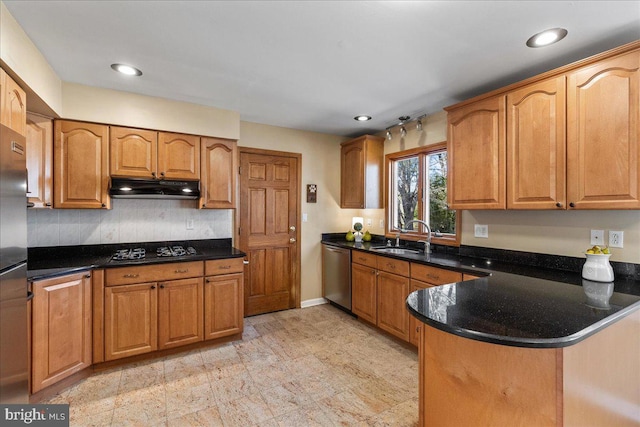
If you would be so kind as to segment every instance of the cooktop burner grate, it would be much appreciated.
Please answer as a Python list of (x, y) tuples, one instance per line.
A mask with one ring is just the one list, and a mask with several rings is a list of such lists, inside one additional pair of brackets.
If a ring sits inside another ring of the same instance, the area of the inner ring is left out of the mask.
[(156, 252), (158, 257), (174, 257), (190, 255), (195, 255), (196, 251), (193, 247), (189, 247), (185, 248), (182, 246), (166, 246), (162, 247), (158, 247)]
[(112, 260), (116, 261), (141, 259), (145, 258), (146, 252), (145, 248), (134, 248), (132, 249), (125, 249), (117, 250), (113, 256), (112, 255)]

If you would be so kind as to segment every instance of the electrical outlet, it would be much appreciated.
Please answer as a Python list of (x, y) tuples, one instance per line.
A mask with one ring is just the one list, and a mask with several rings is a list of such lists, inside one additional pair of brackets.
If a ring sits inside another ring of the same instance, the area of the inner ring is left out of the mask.
[(623, 248), (623, 231), (614, 231), (610, 230), (609, 233), (609, 247), (616, 248)]
[(604, 230), (591, 230), (591, 234), (590, 243), (592, 245), (604, 246), (605, 245), (604, 236)]
[(372, 225), (372, 220), (371, 218), (367, 218), (366, 221), (366, 223), (367, 227), (371, 227)]
[(384, 227), (384, 221), (382, 218), (379, 222), (379, 228), (383, 229)]
[(474, 235), (475, 237), (484, 238), (488, 238), (488, 225), (484, 225), (476, 224), (474, 226)]
[(308, 214), (306, 213), (302, 213), (302, 222), (307, 222), (308, 220)]
[(194, 219), (187, 219), (186, 222), (186, 229), (189, 230), (193, 230), (194, 228)]

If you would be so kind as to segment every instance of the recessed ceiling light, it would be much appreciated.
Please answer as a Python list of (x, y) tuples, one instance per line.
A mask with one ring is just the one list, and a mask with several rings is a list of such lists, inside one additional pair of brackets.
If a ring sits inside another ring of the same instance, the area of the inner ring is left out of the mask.
[(568, 33), (567, 29), (561, 28), (554, 28), (547, 30), (543, 31), (534, 35), (527, 40), (526, 45), (529, 47), (534, 48), (546, 46), (557, 42), (563, 39)]
[(115, 63), (117, 64), (111, 64), (111, 68), (116, 71), (126, 75), (135, 76), (140, 76), (142, 75), (142, 71), (132, 66), (124, 64), (119, 64)]
[(372, 117), (371, 116), (363, 115), (359, 115), (355, 117), (354, 116), (354, 120), (359, 121), (367, 121), (372, 119)]

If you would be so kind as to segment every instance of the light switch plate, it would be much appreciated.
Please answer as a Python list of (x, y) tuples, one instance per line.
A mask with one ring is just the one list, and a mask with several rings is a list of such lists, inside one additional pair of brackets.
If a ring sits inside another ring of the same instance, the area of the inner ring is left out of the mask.
[(604, 246), (605, 245), (604, 236), (604, 230), (591, 230), (591, 234), (590, 243), (592, 245)]
[(186, 229), (189, 230), (193, 230), (194, 228), (194, 219), (187, 219), (186, 222)]

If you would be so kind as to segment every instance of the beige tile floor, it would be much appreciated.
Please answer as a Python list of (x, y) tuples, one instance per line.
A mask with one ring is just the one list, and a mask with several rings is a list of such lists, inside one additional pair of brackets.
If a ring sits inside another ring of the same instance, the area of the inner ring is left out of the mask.
[(70, 403), (71, 426), (299, 426), (416, 426), (418, 419), (418, 365), (416, 351), (401, 344), (329, 305), (277, 312), (245, 319), (245, 329), (242, 340), (99, 372), (53, 397), (48, 403)]

